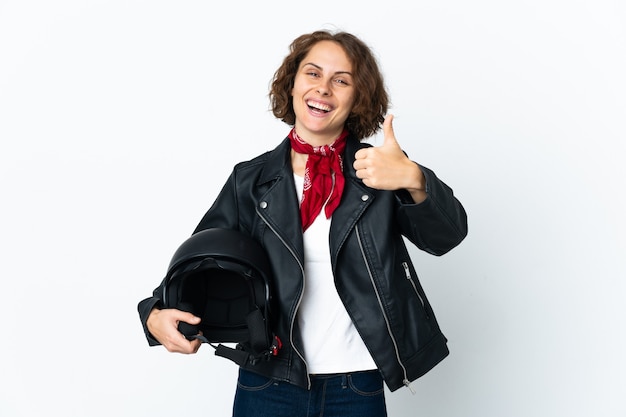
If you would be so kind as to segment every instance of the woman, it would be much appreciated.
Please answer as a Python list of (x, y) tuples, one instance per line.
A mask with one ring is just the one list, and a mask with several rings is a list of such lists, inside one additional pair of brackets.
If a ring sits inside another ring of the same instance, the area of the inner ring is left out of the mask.
[[(216, 200), (193, 232), (215, 227), (241, 230), (260, 242), (269, 255), (274, 277), (273, 288), (279, 311), (274, 330), (284, 345), (272, 360), (241, 366), (234, 407), (234, 416), (306, 416), (311, 415), (386, 416), (383, 381), (392, 392), (426, 373), (448, 354), (446, 343), (419, 282), (403, 240), (403, 235), (420, 249), (439, 256), (457, 246), (467, 234), (466, 213), (451, 191), (432, 171), (408, 159), (394, 137), (391, 114), (386, 117), (388, 98), (376, 60), (368, 47), (352, 34), (318, 31), (295, 38), (289, 54), (275, 74), (270, 95), (274, 115), (292, 127), (287, 138), (273, 150), (236, 166)], [(156, 289), (153, 296), (140, 303), (139, 310), (149, 343), (163, 345), (171, 352), (196, 353), (201, 342), (188, 340), (176, 330), (179, 321), (197, 324), (200, 319), (187, 312), (162, 308)], [(376, 148), (360, 142), (378, 131), (383, 126), (384, 144)]]

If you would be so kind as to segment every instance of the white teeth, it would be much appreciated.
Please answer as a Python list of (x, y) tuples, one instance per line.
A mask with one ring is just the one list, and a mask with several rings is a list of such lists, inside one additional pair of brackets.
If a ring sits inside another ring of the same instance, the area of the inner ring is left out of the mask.
[(307, 105), (316, 109), (321, 110), (327, 112), (331, 110), (331, 107), (320, 103), (314, 102), (307, 102)]

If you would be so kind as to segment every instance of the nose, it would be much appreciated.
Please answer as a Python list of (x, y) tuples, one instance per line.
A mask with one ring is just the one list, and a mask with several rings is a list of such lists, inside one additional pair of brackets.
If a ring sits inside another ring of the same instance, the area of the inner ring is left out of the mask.
[(318, 93), (323, 96), (327, 96), (331, 95), (332, 90), (330, 86), (331, 81), (329, 80), (322, 80), (319, 84), (317, 90)]

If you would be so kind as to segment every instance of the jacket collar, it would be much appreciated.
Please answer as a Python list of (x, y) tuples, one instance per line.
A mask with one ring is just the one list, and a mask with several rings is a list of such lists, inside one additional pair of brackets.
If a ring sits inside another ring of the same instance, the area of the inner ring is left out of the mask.
[(285, 176), (292, 175), (293, 172), (291, 166), (290, 154), (291, 148), (290, 143), (288, 138), (285, 138), (275, 149), (269, 152), (269, 155), (264, 165), (261, 173), (258, 179), (257, 185), (261, 185)]

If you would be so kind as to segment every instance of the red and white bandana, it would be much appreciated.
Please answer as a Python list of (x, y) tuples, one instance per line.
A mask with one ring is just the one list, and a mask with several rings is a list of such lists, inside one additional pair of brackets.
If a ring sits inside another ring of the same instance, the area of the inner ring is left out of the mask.
[[(326, 218), (330, 218), (334, 211), (339, 205), (345, 182), (343, 174), (343, 162), (341, 156), (345, 148), (348, 131), (344, 130), (341, 134), (332, 144), (314, 147), (307, 143), (292, 129), (288, 135), (293, 150), (302, 154), (308, 154), (304, 178), (303, 195), (300, 208), (302, 221), (303, 231), (309, 228), (324, 206)], [(333, 184), (333, 174), (334, 176), (334, 187)]]

